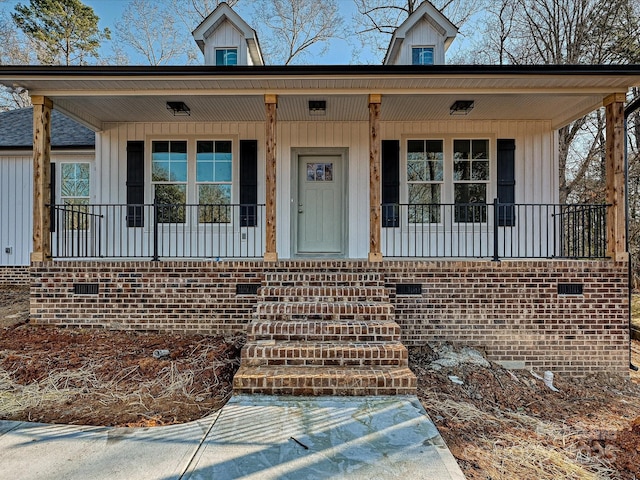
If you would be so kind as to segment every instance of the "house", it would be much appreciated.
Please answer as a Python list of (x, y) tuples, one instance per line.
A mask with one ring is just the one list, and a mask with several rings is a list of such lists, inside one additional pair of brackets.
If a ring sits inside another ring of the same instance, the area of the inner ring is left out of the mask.
[[(32, 153), (33, 139), (33, 108), (23, 108), (0, 113), (0, 283), (29, 284), (29, 270), (32, 239), (33, 157)], [(59, 112), (52, 111), (51, 152), (52, 177), (55, 185), (52, 191), (55, 195), (51, 199), (51, 203), (62, 203), (69, 194), (69, 172), (74, 171), (86, 171), (88, 176), (95, 159), (95, 133)], [(60, 183), (54, 179), (65, 179)]]
[[(223, 2), (193, 33), (207, 60), (204, 66), (86, 66), (82, 67), (0, 66), (0, 82), (29, 89), (34, 107), (34, 169), (31, 321), (42, 324), (205, 333), (249, 331), (236, 386), (240, 391), (287, 393), (408, 393), (416, 386), (406, 367), (406, 346), (442, 340), (484, 348), (490, 359), (515, 368), (547, 369), (562, 373), (626, 372), (628, 368), (628, 257), (625, 234), (624, 109), (628, 88), (640, 84), (640, 66), (564, 65), (523, 66), (445, 65), (444, 52), (455, 35), (455, 27), (427, 1), (394, 34), (383, 66), (264, 66), (256, 34)], [(562, 126), (603, 105), (606, 111), (607, 205), (559, 205), (557, 132)], [(51, 112), (60, 111), (97, 133), (89, 201), (58, 198), (50, 207)]]

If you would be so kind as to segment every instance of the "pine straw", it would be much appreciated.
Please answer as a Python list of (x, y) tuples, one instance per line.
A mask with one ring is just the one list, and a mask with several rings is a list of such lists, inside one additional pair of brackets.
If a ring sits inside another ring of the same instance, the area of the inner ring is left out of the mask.
[(529, 438), (506, 434), (499, 435), (497, 440), (491, 440), (486, 437), (478, 438), (478, 446), (473, 445), (466, 448), (466, 453), (480, 459), (483, 473), (487, 478), (510, 480), (515, 478), (545, 480), (569, 479), (582, 480), (592, 480), (613, 478), (614, 471), (592, 457), (570, 456), (569, 452), (552, 446), (534, 442)]
[(438, 415), (450, 422), (471, 426), (479, 432), (488, 430), (491, 434), (481, 433), (473, 436), (472, 440), (464, 443), (464, 459), (472, 459), (478, 463), (483, 473), (483, 477), (495, 480), (511, 480), (515, 478), (544, 480), (570, 479), (583, 480), (611, 479), (615, 473), (603, 460), (584, 453), (579, 447), (580, 440), (587, 431), (578, 428), (546, 421), (524, 413), (496, 409), (492, 412), (483, 411), (471, 403), (440, 398), (434, 391), (422, 389), (421, 394), (432, 416)]
[[(177, 407), (181, 405), (188, 405), (209, 414), (212, 403), (220, 406), (227, 401), (232, 392), (228, 379), (222, 379), (216, 376), (221, 367), (238, 367), (239, 358), (217, 358), (215, 348), (203, 341), (196, 344), (190, 354), (176, 360), (141, 359), (138, 364), (120, 370), (110, 378), (108, 374), (100, 373), (103, 361), (89, 360), (77, 368), (70, 370), (52, 370), (44, 377), (25, 385), (14, 381), (16, 373), (0, 368), (0, 418), (30, 418), (32, 412), (41, 408), (54, 409), (58, 407), (68, 409), (70, 405), (80, 405), (89, 400), (107, 407), (118, 405), (121, 413), (157, 420), (154, 424), (167, 423), (167, 413), (157, 413), (158, 405)], [(157, 368), (157, 361), (166, 364), (152, 377), (143, 371), (146, 365)], [(226, 343), (237, 344), (241, 339), (232, 337), (224, 339)], [(28, 362), (28, 355), (21, 354), (22, 362)]]

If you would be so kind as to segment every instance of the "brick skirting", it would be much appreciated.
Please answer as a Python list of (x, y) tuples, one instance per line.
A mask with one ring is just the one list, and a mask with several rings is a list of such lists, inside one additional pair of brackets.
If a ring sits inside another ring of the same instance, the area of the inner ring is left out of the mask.
[[(32, 323), (119, 329), (158, 330), (216, 334), (243, 331), (251, 319), (257, 299), (251, 288), (263, 283), (265, 272), (309, 272), (330, 271), (343, 272), (346, 288), (357, 278), (353, 273), (381, 272), (395, 311), (395, 319), (402, 329), (402, 341), (407, 345), (422, 345), (434, 340), (483, 348), (489, 359), (517, 368), (549, 369), (558, 372), (585, 373), (599, 371), (628, 372), (628, 309), (627, 262), (554, 260), (493, 262), (482, 260), (448, 261), (386, 261), (379, 263), (343, 260), (291, 261), (280, 262), (244, 261), (215, 262), (203, 261), (124, 262), (114, 261), (95, 262), (65, 261), (32, 264), (31, 317)], [(558, 294), (558, 284), (567, 284), (571, 294)], [(86, 284), (98, 284), (98, 294), (89, 293), (93, 287)]]
[(0, 266), (0, 285), (29, 285), (30, 281), (30, 266)]

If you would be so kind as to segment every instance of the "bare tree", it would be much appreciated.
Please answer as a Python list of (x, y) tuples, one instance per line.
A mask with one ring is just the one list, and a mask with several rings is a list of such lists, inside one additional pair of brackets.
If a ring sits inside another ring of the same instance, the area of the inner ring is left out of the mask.
[[(381, 59), (388, 46), (391, 36), (399, 25), (426, 0), (354, 0), (358, 12), (354, 19), (357, 28), (356, 32), (364, 46), (372, 46)], [(449, 20), (460, 28), (475, 14), (483, 8), (485, 0), (435, 0), (430, 2), (443, 13)]]
[(319, 54), (325, 53), (329, 39), (338, 37), (342, 34), (343, 20), (340, 15), (336, 0), (256, 0), (253, 6), (253, 23), (259, 35), (264, 56), (267, 63), (288, 65), (302, 60), (312, 46), (320, 47)]
[(120, 44), (127, 45), (144, 59), (144, 63), (151, 65), (161, 65), (171, 63), (186, 63), (193, 58), (193, 48), (189, 48), (193, 42), (188, 43), (188, 39), (180, 25), (176, 22), (175, 17), (171, 11), (171, 4), (157, 0), (132, 0), (124, 10), (121, 18), (115, 25), (117, 39)]
[[(12, 20), (5, 12), (0, 13), (0, 64), (7, 65), (11, 65), (28, 64), (35, 60), (30, 54), (33, 50), (30, 45), (29, 41), (16, 26)], [(3, 86), (0, 89), (0, 111), (26, 107), (30, 105), (30, 98), (27, 91), (21, 88), (14, 88)]]

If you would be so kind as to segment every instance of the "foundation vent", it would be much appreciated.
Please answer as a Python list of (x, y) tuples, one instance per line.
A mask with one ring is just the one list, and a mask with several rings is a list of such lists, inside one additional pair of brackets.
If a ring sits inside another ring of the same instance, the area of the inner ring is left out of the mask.
[(422, 284), (396, 284), (396, 295), (422, 295)]
[(81, 295), (97, 295), (99, 292), (99, 283), (74, 283), (74, 294)]
[(559, 283), (557, 286), (557, 291), (559, 295), (583, 295), (583, 284), (579, 283)]

